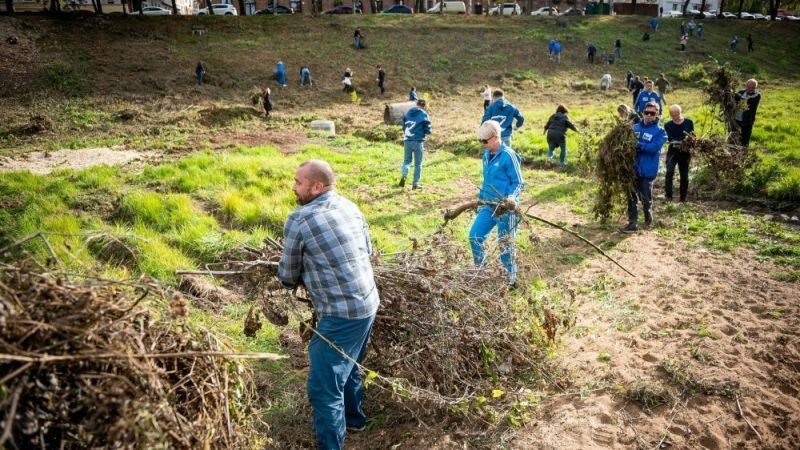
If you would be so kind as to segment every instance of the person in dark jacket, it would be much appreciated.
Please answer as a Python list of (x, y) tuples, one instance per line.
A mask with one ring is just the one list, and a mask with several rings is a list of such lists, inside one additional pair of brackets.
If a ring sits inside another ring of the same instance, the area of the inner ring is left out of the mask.
[(196, 81), (198, 86), (202, 86), (204, 81), (204, 77), (206, 73), (206, 70), (202, 62), (198, 62), (195, 71), (196, 77)]
[(685, 202), (687, 197), (688, 189), (688, 178), (691, 153), (681, 149), (681, 142), (694, 136), (694, 128), (693, 121), (682, 116), (682, 108), (676, 104), (669, 107), (669, 113), (672, 120), (666, 123), (664, 127), (667, 135), (669, 145), (666, 160), (665, 196), (668, 201), (673, 201), (673, 183), (676, 165), (678, 166), (680, 179), (679, 193), (681, 202)]
[(615, 43), (615, 55), (617, 59), (621, 59), (621, 40), (619, 39), (617, 39)]
[(759, 104), (761, 99), (761, 95), (757, 88), (758, 83), (755, 79), (751, 79), (746, 82), (746, 88), (740, 91), (734, 96), (738, 106), (739, 105), (745, 106), (741, 103), (746, 101), (746, 109), (738, 107), (734, 117), (741, 130), (740, 137), (741, 146), (748, 147)]
[(378, 76), (377, 80), (379, 89), (380, 89), (380, 93), (382, 96), (385, 92), (385, 71), (383, 70), (381, 65), (377, 65), (378, 72)]
[(659, 117), (659, 104), (652, 102), (645, 106), (643, 113), (644, 117), (643, 121), (633, 125), (633, 131), (637, 138), (634, 187), (629, 195), (628, 204), (628, 225), (620, 231), (627, 233), (635, 233), (638, 228), (638, 201), (642, 201), (646, 227), (653, 223), (653, 218), (651, 209), (653, 181), (657, 177), (661, 148), (668, 138), (665, 131), (658, 123)]
[(403, 124), (404, 133), (403, 137), (404, 143), (404, 159), (401, 171), (401, 178), (399, 184), (401, 188), (405, 186), (408, 173), (413, 157), (414, 167), (414, 172), (412, 182), (412, 189), (415, 190), (421, 187), (420, 182), (424, 152), (424, 143), (427, 137), (431, 132), (431, 123), (428, 115), (426, 111), (426, 102), (423, 98), (416, 101), (417, 106), (412, 108), (404, 115)]
[(271, 89), (267, 87), (262, 90), (262, 101), (265, 112), (265, 117), (269, 118), (273, 109), (273, 104), (270, 97), (271, 93)]
[(633, 105), (635, 106), (640, 93), (644, 89), (645, 85), (640, 76), (636, 75), (632, 82), (631, 82), (629, 90), (630, 90), (633, 96)]
[(357, 49), (362, 49), (362, 45), (363, 35), (358, 27), (354, 32), (353, 36), (354, 42), (354, 47)]
[(417, 101), (418, 99), (417, 93), (416, 91), (416, 87), (412, 86), (409, 92), (408, 97), (408, 101)]
[(563, 105), (558, 105), (555, 113), (551, 115), (545, 127), (545, 131), (547, 136), (548, 148), (548, 159), (552, 160), (554, 156), (554, 151), (556, 147), (560, 147), (560, 153), (559, 157), (560, 165), (562, 169), (566, 167), (566, 154), (567, 150), (566, 141), (566, 134), (568, 128), (578, 133), (578, 130), (568, 117), (568, 109)]
[(311, 77), (311, 73), (309, 68), (305, 66), (302, 66), (300, 70), (300, 86), (307, 84), (310, 86), (313, 86), (313, 82)]
[(594, 64), (594, 58), (597, 51), (597, 47), (593, 44), (595, 43), (590, 43), (587, 48), (587, 52), (588, 60), (590, 64)]
[(754, 44), (752, 36), (750, 33), (748, 33), (747, 38), (747, 49), (748, 53), (754, 51)]
[(626, 75), (626, 88), (630, 90), (629, 91), (631, 90), (631, 85), (634, 79), (635, 78), (633, 72), (629, 70)]

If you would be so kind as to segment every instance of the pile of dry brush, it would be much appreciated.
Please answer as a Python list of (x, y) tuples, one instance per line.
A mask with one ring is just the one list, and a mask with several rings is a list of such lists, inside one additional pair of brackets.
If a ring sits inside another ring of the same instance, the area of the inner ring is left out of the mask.
[[(160, 287), (151, 284), (110, 282), (97, 280), (74, 283), (64, 276), (50, 273), (34, 262), (27, 260), (14, 264), (0, 263), (0, 413), (1, 421), (0, 448), (249, 448), (254, 436), (253, 411), (247, 411), (250, 388), (249, 374), (237, 362), (220, 356), (228, 347), (209, 333), (191, 326), (186, 320), (188, 305), (182, 297), (174, 296), (168, 306)], [(148, 297), (153, 297), (170, 312), (159, 316)]]
[[(506, 276), (499, 264), (483, 270), (473, 268), (468, 248), (444, 230), (424, 239), (412, 239), (412, 250), (373, 258), (373, 267), (381, 301), (371, 337), (369, 354), (363, 364), (369, 371), (367, 378), (391, 394), (392, 400), (403, 402), (406, 409), (422, 414), (458, 411), (457, 417), (484, 418), (504, 414), (529, 393), (530, 378), (546, 379), (550, 370), (542, 361), (543, 350), (558, 332), (573, 326), (575, 317), (570, 300), (515, 297), (507, 293)], [(310, 310), (295, 300), (285, 301), (285, 291), (276, 291), (277, 285), (262, 281), (274, 277), (274, 263), (280, 256), (279, 243), (273, 243), (264, 249), (260, 260), (264, 263), (240, 262), (226, 268), (241, 267), (257, 289), (268, 289), (263, 294), (265, 315), (273, 323), (284, 326), (292, 315), (307, 319)], [(252, 332), (259, 327), (258, 318), (250, 313), (246, 326)], [(300, 332), (310, 337), (307, 321), (300, 324)], [(529, 375), (528, 383), (522, 383), (519, 376), (524, 373)], [(488, 259), (498, 259), (496, 253)]]

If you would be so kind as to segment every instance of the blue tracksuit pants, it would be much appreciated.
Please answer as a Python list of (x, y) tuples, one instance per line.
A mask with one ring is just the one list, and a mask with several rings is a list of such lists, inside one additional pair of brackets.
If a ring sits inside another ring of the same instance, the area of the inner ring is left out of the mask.
[(424, 153), (424, 141), (412, 141), (408, 140), (404, 142), (404, 159), (401, 171), (401, 175), (403, 178), (407, 177), (413, 158), (414, 166), (414, 171), (412, 185), (418, 187), (421, 176), (423, 155)]
[(469, 240), (475, 265), (479, 267), (485, 264), (485, 255), (483, 247), (484, 242), (491, 231), (496, 225), (498, 232), (498, 239), (501, 252), (501, 261), (508, 273), (509, 277), (509, 284), (516, 282), (517, 269), (514, 259), (514, 243), (517, 226), (517, 219), (516, 215), (510, 213), (506, 213), (499, 217), (493, 216), (494, 207), (487, 205), (480, 208), (472, 225), (469, 234)]
[[(366, 424), (366, 417), (362, 407), (363, 389), (360, 371), (353, 362), (343, 356), (314, 333), (308, 348), (310, 365), (307, 387), (308, 397), (313, 409), (315, 431), (318, 449), (325, 450), (337, 450), (343, 448), (347, 427), (361, 428)], [(362, 361), (366, 352), (368, 339), (375, 317), (374, 315), (367, 318), (353, 320), (334, 317), (324, 317), (318, 322), (317, 331), (356, 361)]]

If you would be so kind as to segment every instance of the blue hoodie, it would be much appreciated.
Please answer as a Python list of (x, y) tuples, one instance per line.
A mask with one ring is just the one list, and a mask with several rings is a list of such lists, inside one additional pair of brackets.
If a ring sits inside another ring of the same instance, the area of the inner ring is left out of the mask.
[(404, 115), (403, 124), (404, 133), (403, 138), (404, 141), (425, 141), (427, 135), (431, 133), (431, 124), (427, 112), (418, 107), (413, 107)]
[(482, 118), (481, 123), (490, 120), (494, 120), (500, 123), (502, 130), (501, 137), (507, 137), (513, 134), (512, 124), (516, 117), (516, 124), (517, 128), (521, 127), (524, 122), (524, 118), (520, 112), (515, 106), (508, 102), (503, 98), (499, 98), (491, 103), (486, 109)]
[(561, 53), (562, 47), (561, 43), (558, 41), (553, 42), (552, 51), (554, 54), (558, 54)]
[(487, 149), (484, 153), (482, 158), (483, 176), (483, 183), (478, 199), (490, 201), (499, 201), (508, 196), (512, 196), (519, 201), (521, 191), (524, 186), (520, 164), (520, 160), (517, 154), (510, 148), (502, 144), (495, 155), (491, 155)]
[(667, 136), (666, 132), (656, 121), (646, 125), (643, 121), (633, 125), (633, 131), (638, 140), (636, 158), (636, 165), (635, 169), (638, 177), (652, 180), (655, 179), (658, 173), (660, 153), (662, 147), (667, 140)]
[(637, 112), (642, 113), (647, 103), (652, 101), (658, 104), (659, 114), (662, 112), (662, 101), (660, 95), (654, 91), (649, 93), (645, 90), (642, 90), (639, 94), (636, 100), (634, 107)]

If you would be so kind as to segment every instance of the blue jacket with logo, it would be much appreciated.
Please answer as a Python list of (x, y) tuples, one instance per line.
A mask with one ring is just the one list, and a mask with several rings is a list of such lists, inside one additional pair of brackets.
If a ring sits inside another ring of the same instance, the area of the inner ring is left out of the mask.
[(636, 101), (634, 107), (637, 112), (642, 113), (647, 103), (652, 101), (658, 104), (659, 112), (660, 114), (662, 111), (662, 101), (660, 95), (655, 91), (649, 93), (645, 90), (642, 90), (639, 94)]
[(431, 124), (427, 112), (418, 107), (413, 107), (404, 115), (403, 126), (404, 131), (403, 140), (406, 141), (424, 141), (431, 132)]
[(512, 125), (515, 118), (517, 128), (522, 126), (524, 122), (524, 118), (517, 108), (503, 98), (499, 98), (490, 104), (486, 109), (482, 118), (481, 123), (490, 120), (494, 120), (500, 123), (502, 130), (501, 137), (507, 137), (512, 135), (513, 131)]
[(508, 196), (512, 196), (519, 201), (521, 191), (524, 186), (519, 157), (512, 149), (502, 144), (495, 155), (491, 155), (488, 150), (485, 151), (482, 159), (483, 175), (483, 184), (479, 194), (479, 199), (490, 201), (499, 201)]
[(656, 121), (646, 125), (643, 121), (633, 125), (633, 131), (638, 140), (637, 144), (636, 163), (635, 170), (638, 177), (649, 179), (655, 179), (658, 173), (660, 153), (662, 147), (667, 140), (667, 136), (666, 132)]

